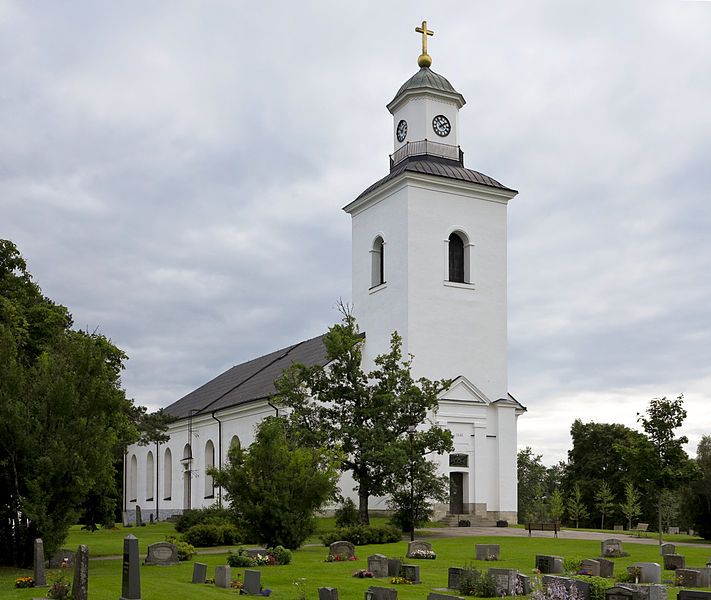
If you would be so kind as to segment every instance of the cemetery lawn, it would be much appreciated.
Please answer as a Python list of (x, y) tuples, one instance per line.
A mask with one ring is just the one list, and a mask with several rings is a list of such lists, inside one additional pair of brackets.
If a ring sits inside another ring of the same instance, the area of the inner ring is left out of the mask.
[[(472, 536), (433, 540), (433, 548), (438, 555), (436, 560), (406, 561), (420, 566), (422, 584), (416, 585), (391, 585), (388, 579), (357, 579), (350, 576), (355, 570), (367, 568), (367, 556), (379, 553), (392, 557), (404, 557), (407, 546), (407, 542), (357, 547), (358, 561), (325, 563), (327, 548), (320, 546), (307, 546), (295, 552), (290, 566), (260, 567), (263, 587), (273, 589), (272, 598), (294, 600), (298, 597), (297, 582), (303, 581), (307, 599), (317, 599), (317, 587), (336, 587), (344, 600), (362, 599), (368, 586), (375, 585), (397, 588), (400, 600), (422, 600), (431, 589), (446, 586), (448, 567), (462, 566), (467, 562), (482, 570), (491, 567), (515, 568), (531, 576), (537, 554), (551, 554), (571, 558), (592, 558), (600, 555), (599, 541), (575, 540), (557, 540), (550, 538), (519, 538)], [(172, 600), (176, 598), (202, 599), (235, 597), (234, 592), (217, 588), (213, 585), (191, 584), (192, 565), (191, 561), (170, 567), (141, 566), (142, 597), (146, 600)], [(91, 600), (116, 600), (121, 594), (121, 560), (90, 560), (89, 573), (89, 592)], [(14, 578), (31, 574), (30, 570), (0, 569), (0, 599), (27, 599), (46, 595), (46, 591), (37, 589), (13, 590)], [(622, 573), (627, 565), (637, 561), (660, 562), (658, 546), (638, 544), (623, 539), (624, 549), (631, 556), (615, 559), (615, 574)], [(473, 561), (475, 543), (500, 544), (502, 559), (494, 562)], [(706, 548), (680, 547), (679, 551), (686, 556), (688, 565), (704, 565), (710, 556)], [(195, 559), (208, 565), (208, 576), (213, 576), (215, 566), (225, 563), (225, 554), (199, 556)], [(678, 589), (669, 585), (669, 600), (675, 600)], [(673, 580), (673, 572), (662, 571), (662, 580)], [(244, 570), (235, 568), (232, 572), (233, 578), (243, 574)], [(141, 559), (145, 559), (145, 551), (141, 551)], [(54, 572), (48, 572), (49, 581)]]

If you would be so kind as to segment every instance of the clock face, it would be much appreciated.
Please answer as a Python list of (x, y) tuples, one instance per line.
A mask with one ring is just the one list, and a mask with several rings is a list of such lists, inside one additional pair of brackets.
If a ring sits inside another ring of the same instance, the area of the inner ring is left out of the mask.
[(432, 125), (433, 129), (438, 136), (442, 137), (446, 137), (451, 131), (451, 125), (448, 119), (443, 115), (439, 115), (433, 118)]
[(403, 142), (406, 138), (408, 126), (406, 120), (400, 120), (399, 124), (398, 122), (396, 133), (398, 142)]

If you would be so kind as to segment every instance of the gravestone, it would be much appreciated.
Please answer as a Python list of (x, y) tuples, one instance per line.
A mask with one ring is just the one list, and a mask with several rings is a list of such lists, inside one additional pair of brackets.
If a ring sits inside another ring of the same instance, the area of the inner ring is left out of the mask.
[(591, 576), (600, 576), (600, 563), (598, 560), (590, 559), (583, 559), (581, 562), (581, 566), (580, 570), (581, 574)]
[(371, 572), (375, 578), (383, 578), (388, 576), (388, 558), (381, 554), (376, 554), (368, 557), (367, 560), (367, 570)]
[(622, 531), (624, 530), (624, 526), (622, 525), (614, 525), (613, 529), (615, 530), (613, 531)]
[(178, 556), (178, 550), (177, 545), (167, 542), (158, 542), (148, 546), (147, 552), (147, 556), (145, 560), (145, 565), (175, 565), (179, 563)]
[(674, 544), (670, 543), (665, 543), (660, 546), (660, 555), (671, 554), (675, 554), (676, 552), (676, 547)]
[(536, 555), (536, 568), (543, 574), (549, 574), (562, 573), (564, 572), (563, 563), (563, 559), (562, 557), (547, 555)]
[(670, 535), (674, 535), (679, 534), (679, 527), (670, 527), (668, 528), (668, 532)]
[(401, 564), (402, 564), (400, 559), (392, 558), (388, 558), (388, 577), (396, 577), (400, 575)]
[(529, 595), (531, 592), (531, 578), (526, 575), (521, 573), (517, 573), (517, 581), (516, 596)]
[(448, 579), (447, 588), (450, 589), (459, 590), (462, 576), (464, 569), (459, 567), (450, 567), (448, 570)]
[(680, 590), (677, 595), (677, 600), (711, 600), (711, 592), (698, 590)]
[(432, 553), (432, 545), (428, 542), (415, 540), (415, 541), (408, 542), (407, 558), (418, 558), (415, 554), (416, 551)]
[(34, 587), (44, 587), (47, 585), (46, 581), (45, 564), (43, 540), (40, 537), (34, 540), (34, 551), (33, 555), (34, 563), (33, 575), (34, 583)]
[(600, 577), (610, 578), (614, 576), (614, 567), (615, 563), (611, 560), (603, 558), (598, 558), (597, 561), (599, 563), (600, 571)]
[(556, 584), (562, 585), (569, 594), (574, 587), (577, 591), (577, 597), (581, 600), (590, 600), (591, 590), (591, 584), (587, 582), (566, 577), (559, 577), (547, 575), (542, 578), (543, 587), (545, 587)]
[(318, 588), (319, 600), (338, 600), (338, 590), (335, 588), (326, 587)]
[(121, 600), (141, 600), (140, 572), (139, 545), (139, 541), (134, 535), (129, 535), (124, 538), (123, 553), (122, 578), (122, 589)]
[(139, 527), (143, 526), (142, 513), (141, 507), (137, 505), (136, 508), (136, 526)]
[(661, 568), (658, 563), (644, 562), (638, 562), (631, 565), (626, 569), (634, 577), (634, 569), (638, 568), (640, 570), (638, 583), (661, 583)]
[(206, 580), (207, 576), (207, 564), (203, 563), (199, 563), (195, 562), (193, 570), (192, 583), (197, 584), (204, 584)]
[(640, 592), (629, 586), (617, 585), (605, 590), (605, 600), (642, 600)]
[(242, 589), (248, 594), (253, 595), (259, 595), (261, 592), (261, 572), (257, 570), (245, 570), (244, 575), (244, 584)]
[(72, 596), (73, 600), (88, 600), (89, 566), (89, 553), (87, 545), (81, 544), (77, 550), (75, 558), (74, 577), (72, 583)]
[(215, 583), (216, 587), (227, 589), (231, 589), (231, 570), (230, 566), (226, 565), (219, 565), (215, 567)]
[(499, 560), (500, 556), (500, 545), (496, 544), (475, 544), (475, 560)]
[(128, 528), (133, 526), (132, 525), (129, 519), (128, 512), (126, 511), (122, 511), (122, 524), (124, 528)]
[(668, 570), (685, 569), (685, 558), (683, 555), (675, 554), (664, 554), (663, 559), (664, 569)]
[(392, 588), (388, 588), (372, 586), (366, 590), (365, 595), (365, 600), (397, 600), (397, 590)]
[(263, 556), (267, 555), (267, 552), (265, 548), (250, 548), (245, 550), (246, 554), (250, 557), (252, 558), (256, 558), (259, 556)]
[(341, 555), (349, 559), (355, 556), (355, 545), (348, 541), (337, 541), (330, 544), (329, 549), (329, 554), (333, 556)]
[(453, 596), (441, 593), (435, 592), (430, 592), (426, 600), (464, 600), (464, 598), (456, 596)]
[(689, 528), (688, 533), (691, 536), (695, 536), (696, 534), (695, 530), (694, 530), (691, 528)]
[(699, 575), (699, 587), (711, 587), (711, 567), (703, 567), (698, 569), (700, 574)]
[(151, 512), (149, 516), (149, 522), (150, 524), (154, 524), (154, 514)]
[(623, 549), (621, 540), (614, 538), (610, 538), (601, 542), (601, 557), (617, 556), (621, 556), (623, 553)]
[(420, 584), (420, 567), (417, 565), (402, 564), (402, 576), (409, 581), (416, 584)]
[(75, 556), (75, 552), (71, 550), (65, 549), (60, 549), (50, 558), (49, 563), (49, 569), (57, 569), (62, 567), (63, 565), (68, 568), (72, 568), (74, 566)]
[(700, 570), (680, 568), (675, 571), (675, 585), (681, 587), (701, 587), (700, 580)]
[(517, 577), (518, 573), (516, 569), (494, 568), (488, 569), (488, 574), (494, 579), (496, 588), (496, 596), (513, 595), (516, 589)]
[(639, 591), (643, 594), (644, 600), (667, 600), (668, 596), (668, 591), (666, 585), (653, 584), (651, 585), (639, 586)]

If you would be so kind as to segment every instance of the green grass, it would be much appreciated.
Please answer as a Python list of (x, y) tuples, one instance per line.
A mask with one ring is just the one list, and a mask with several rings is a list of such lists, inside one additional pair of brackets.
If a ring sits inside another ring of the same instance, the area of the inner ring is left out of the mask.
[[(510, 567), (531, 574), (537, 554), (553, 554), (571, 558), (595, 557), (599, 555), (600, 543), (596, 541), (568, 540), (538, 538), (470, 536), (435, 540), (432, 546), (438, 554), (437, 560), (410, 561), (420, 565), (422, 584), (396, 586), (402, 600), (423, 599), (431, 589), (446, 586), (448, 567), (471, 563), (480, 568), (497, 567)], [(338, 587), (340, 596), (346, 599), (361, 598), (369, 585), (390, 585), (388, 580), (356, 579), (351, 577), (352, 571), (367, 567), (367, 556), (377, 552), (393, 557), (404, 557), (406, 550), (406, 541), (394, 544), (365, 546), (357, 549), (358, 561), (342, 563), (324, 563), (327, 550), (324, 546), (305, 547), (295, 552), (292, 564), (287, 566), (261, 568), (263, 585), (273, 590), (272, 597), (288, 600), (297, 598), (297, 590), (293, 583), (303, 577), (308, 598), (317, 598), (317, 588), (323, 586)], [(232, 591), (218, 589), (211, 585), (191, 585), (192, 562), (170, 567), (141, 567), (142, 592), (145, 600), (170, 600), (177, 598), (205, 599), (235, 597)], [(94, 600), (117, 600), (121, 591), (121, 560), (91, 560), (90, 565), (90, 597)], [(658, 546), (639, 544), (624, 540), (624, 548), (631, 556), (615, 559), (615, 574), (622, 573), (627, 565), (639, 561), (659, 562)], [(12, 569), (0, 569), (0, 598), (27, 599), (46, 595), (44, 590), (14, 590), (13, 583), (15, 578), (32, 572)], [(495, 543), (501, 545), (501, 560), (495, 563), (473, 561), (475, 543)], [(708, 558), (708, 548), (684, 547), (682, 551), (689, 565), (704, 565)], [(195, 559), (207, 563), (210, 577), (218, 564), (225, 564), (225, 554), (200, 556)], [(145, 543), (152, 535), (157, 535), (161, 524), (142, 528), (140, 538)], [(115, 545), (101, 538), (90, 538), (89, 542), (99, 539), (108, 551)], [(669, 600), (676, 598), (677, 588), (669, 587)], [(662, 579), (673, 579), (673, 572), (663, 571)], [(119, 530), (112, 532), (119, 541), (126, 531)], [(233, 577), (243, 573), (244, 569), (233, 569)], [(77, 539), (78, 532), (72, 532), (72, 538)]]

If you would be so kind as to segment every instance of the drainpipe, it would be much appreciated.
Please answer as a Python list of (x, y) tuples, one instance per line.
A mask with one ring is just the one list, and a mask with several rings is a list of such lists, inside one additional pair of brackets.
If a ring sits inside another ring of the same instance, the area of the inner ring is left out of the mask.
[[(218, 466), (219, 470), (222, 470), (223, 459), (222, 458), (222, 422), (215, 415), (216, 410), (211, 413), (211, 417), (218, 422)], [(222, 490), (221, 485), (218, 489), (218, 506), (222, 508)]]
[(268, 405), (275, 410), (275, 416), (278, 417), (279, 417), (279, 408), (270, 402), (267, 402)]
[(155, 518), (155, 522), (159, 522), (159, 475), (160, 471), (159, 452), (159, 442), (156, 442), (156, 458), (155, 463), (156, 467), (155, 476), (155, 499), (156, 507)]
[[(123, 511), (127, 511), (127, 490), (126, 479), (127, 451), (127, 447), (124, 452), (123, 461)], [(123, 521), (123, 514), (122, 516), (122, 523)]]

